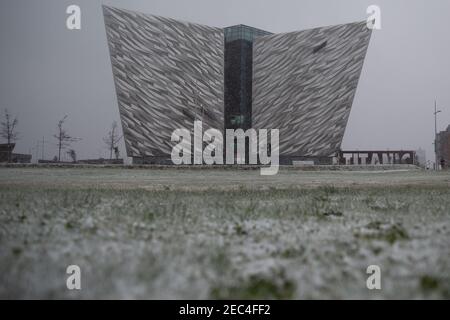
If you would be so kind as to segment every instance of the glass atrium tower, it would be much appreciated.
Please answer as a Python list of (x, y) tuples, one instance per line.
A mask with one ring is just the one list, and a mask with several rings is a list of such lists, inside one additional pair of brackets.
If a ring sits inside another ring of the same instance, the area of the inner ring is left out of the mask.
[(224, 28), (225, 41), (225, 127), (234, 129), (241, 128), (246, 130), (252, 127), (252, 88), (253, 66), (253, 43), (256, 37), (272, 34), (269, 32), (243, 25), (235, 26)]

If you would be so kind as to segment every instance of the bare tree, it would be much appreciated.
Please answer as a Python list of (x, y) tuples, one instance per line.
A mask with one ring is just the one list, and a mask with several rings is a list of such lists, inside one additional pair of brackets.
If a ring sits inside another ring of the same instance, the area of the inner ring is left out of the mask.
[(112, 159), (113, 151), (117, 148), (116, 144), (119, 142), (122, 137), (120, 136), (119, 138), (118, 133), (118, 126), (116, 121), (115, 120), (112, 124), (111, 129), (108, 133), (103, 139), (104, 142), (106, 146), (110, 153), (110, 160)]
[(11, 144), (17, 140), (18, 138), (18, 132), (16, 132), (16, 128), (18, 124), (18, 120), (16, 116), (13, 120), (13, 116), (9, 113), (8, 109), (5, 109), (4, 112), (5, 116), (5, 120), (0, 123), (0, 136), (7, 140), (8, 148), (8, 162), (11, 162), (11, 157), (12, 149)]
[(67, 148), (72, 144), (70, 143), (74, 142), (81, 140), (79, 138), (71, 137), (66, 131), (63, 127), (64, 124), (68, 116), (66, 114), (58, 123), (58, 129), (57, 134), (52, 135), (57, 139), (58, 155), (58, 162), (60, 162), (61, 158), (61, 151)]
[(77, 158), (76, 151), (73, 149), (71, 149), (67, 151), (67, 153), (74, 163), (75, 163)]

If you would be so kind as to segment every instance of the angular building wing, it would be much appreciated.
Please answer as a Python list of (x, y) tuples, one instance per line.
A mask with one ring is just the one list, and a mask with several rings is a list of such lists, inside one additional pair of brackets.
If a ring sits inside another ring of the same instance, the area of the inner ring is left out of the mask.
[(316, 158), (333, 156), (339, 149), (341, 144), (371, 35), (371, 31), (364, 22), (354, 23), (282, 34), (276, 34), (255, 38), (253, 46), (253, 89), (252, 122), (253, 128), (280, 129), (280, 157), (292, 159), (306, 157)]
[(185, 22), (103, 6), (103, 10), (117, 97), (127, 153), (131, 158), (154, 158), (169, 159), (172, 148), (171, 135), (174, 130), (182, 128), (192, 129), (194, 119), (202, 120), (205, 131), (209, 128), (224, 129), (224, 33), (222, 29)]

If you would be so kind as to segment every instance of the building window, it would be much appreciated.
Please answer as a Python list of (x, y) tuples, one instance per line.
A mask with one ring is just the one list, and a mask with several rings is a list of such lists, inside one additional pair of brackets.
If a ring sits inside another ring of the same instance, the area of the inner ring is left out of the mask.
[(326, 47), (327, 43), (327, 41), (324, 41), (324, 42), (317, 46), (313, 49), (313, 53), (316, 53), (320, 51), (321, 50)]
[(244, 123), (245, 119), (244, 115), (235, 115), (231, 117), (230, 121), (232, 125), (237, 126), (242, 126)]

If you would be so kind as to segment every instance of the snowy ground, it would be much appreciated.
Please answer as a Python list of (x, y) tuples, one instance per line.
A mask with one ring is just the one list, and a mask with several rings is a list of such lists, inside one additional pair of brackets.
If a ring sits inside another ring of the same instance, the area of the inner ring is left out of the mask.
[[(261, 177), (258, 170), (160, 170), (95, 168), (0, 168), (0, 298), (294, 298), (371, 298), (450, 298), (450, 173), (434, 173), (415, 170), (396, 172), (307, 172), (295, 170), (283, 170), (275, 177)], [(80, 265), (82, 272), (82, 291), (66, 290), (66, 267), (72, 264)], [(366, 287), (366, 268), (370, 265), (380, 265), (382, 272), (382, 290), (370, 292)]]

